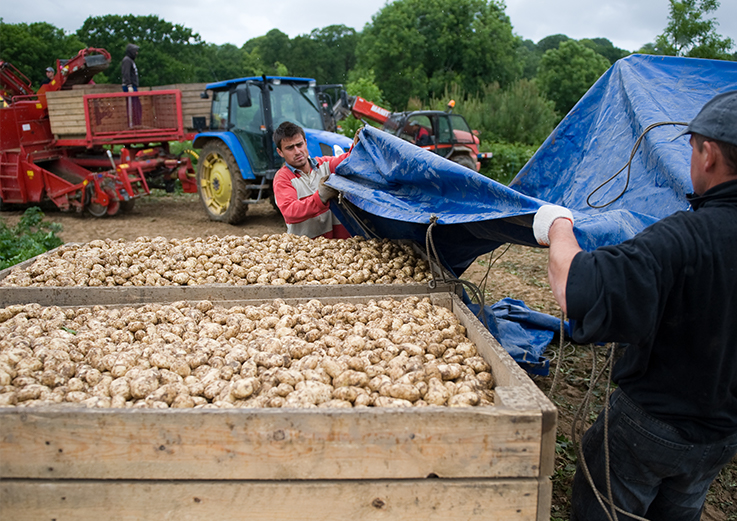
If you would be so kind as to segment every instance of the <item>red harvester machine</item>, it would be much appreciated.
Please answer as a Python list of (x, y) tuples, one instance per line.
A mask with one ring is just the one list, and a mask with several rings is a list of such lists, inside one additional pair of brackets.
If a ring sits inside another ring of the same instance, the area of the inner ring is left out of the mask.
[(0, 94), (4, 103), (0, 110), (0, 206), (12, 204), (34, 205), (48, 200), (62, 210), (87, 211), (95, 216), (112, 215), (132, 209), (135, 199), (150, 193), (148, 179), (162, 178), (171, 184), (178, 176), (186, 191), (196, 191), (195, 174), (188, 156), (176, 157), (169, 153), (168, 142), (189, 139), (195, 134), (184, 130), (182, 122), (182, 93), (178, 90), (155, 90), (134, 93), (112, 92), (114, 86), (107, 86), (106, 93), (93, 93), (92, 76), (110, 66), (110, 54), (104, 49), (86, 48), (69, 60), (57, 61), (57, 72), (53, 80), (34, 93), (30, 80), (9, 63), (0, 60)]

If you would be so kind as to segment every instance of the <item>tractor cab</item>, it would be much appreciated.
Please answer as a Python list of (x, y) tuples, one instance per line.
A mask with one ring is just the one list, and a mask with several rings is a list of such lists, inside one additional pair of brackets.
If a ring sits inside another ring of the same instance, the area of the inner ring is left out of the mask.
[[(460, 115), (441, 111), (414, 111), (406, 112), (392, 113), (382, 126), (384, 130), (398, 137), (449, 159), (458, 155), (459, 149), (472, 149), (477, 155), (479, 141), (478, 137), (473, 133), (464, 117)], [(475, 164), (463, 165), (476, 170)]]
[[(227, 81), (208, 85), (208, 90), (212, 92), (212, 112), (210, 123), (210, 132), (224, 131), (232, 133), (242, 147), (254, 173), (273, 173), (283, 164), (283, 160), (277, 153), (271, 137), (275, 128), (284, 121), (290, 121), (304, 128), (306, 133), (309, 129), (325, 131), (318, 88), (314, 80), (303, 78), (281, 77), (254, 77)], [(324, 155), (325, 149), (310, 150), (311, 155)]]
[(272, 136), (275, 128), (285, 121), (295, 123), (304, 129), (309, 153), (313, 157), (333, 155), (335, 144), (346, 150), (351, 144), (351, 139), (326, 131), (321, 92), (314, 79), (305, 78), (260, 76), (236, 79), (208, 84), (202, 97), (212, 96), (210, 127), (196, 136), (192, 146), (202, 149), (198, 166), (198, 191), (210, 219), (235, 224), (244, 220), (248, 205), (272, 196), (271, 182), (284, 160), (278, 155)]

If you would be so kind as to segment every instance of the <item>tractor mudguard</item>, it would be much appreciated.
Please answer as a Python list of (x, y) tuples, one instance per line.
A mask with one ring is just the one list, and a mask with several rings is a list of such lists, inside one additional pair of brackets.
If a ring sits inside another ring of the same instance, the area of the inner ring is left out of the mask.
[(230, 150), (241, 172), (242, 178), (252, 180), (256, 179), (248, 159), (241, 144), (237, 138), (232, 132), (205, 132), (197, 134), (193, 140), (193, 148), (202, 148), (205, 142), (211, 139), (217, 139), (223, 142)]

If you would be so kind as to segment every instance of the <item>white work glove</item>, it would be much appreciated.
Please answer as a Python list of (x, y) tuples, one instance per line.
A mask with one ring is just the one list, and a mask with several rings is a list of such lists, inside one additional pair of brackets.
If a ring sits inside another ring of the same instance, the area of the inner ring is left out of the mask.
[(320, 164), (316, 170), (320, 181), (318, 187), (318, 191), (321, 201), (325, 204), (331, 199), (337, 197), (338, 191), (324, 184), (327, 179), (331, 175), (329, 163), (327, 161)]
[(540, 245), (545, 246), (549, 246), (549, 240), (548, 233), (554, 221), (559, 218), (569, 219), (574, 224), (574, 218), (572, 212), (568, 209), (564, 207), (556, 205), (544, 205), (538, 209), (535, 215), (533, 223), (533, 231), (535, 238)]
[(338, 191), (329, 186), (325, 184), (326, 177), (321, 179), (318, 188), (318, 193), (321, 200), (323, 204), (327, 204), (328, 201), (338, 196)]

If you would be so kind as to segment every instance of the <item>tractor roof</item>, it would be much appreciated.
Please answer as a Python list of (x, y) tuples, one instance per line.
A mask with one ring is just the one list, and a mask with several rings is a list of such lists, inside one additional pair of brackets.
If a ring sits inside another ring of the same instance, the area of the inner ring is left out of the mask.
[(276, 76), (251, 76), (253, 77), (248, 77), (233, 79), (207, 84), (206, 88), (209, 90), (219, 90), (228, 89), (238, 84), (244, 83), (248, 81), (264, 81), (264, 77), (269, 82), (304, 83), (316, 85), (316, 79), (311, 78)]

